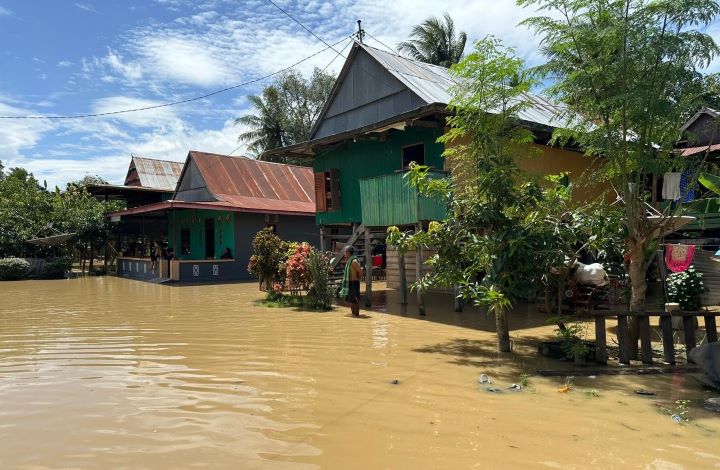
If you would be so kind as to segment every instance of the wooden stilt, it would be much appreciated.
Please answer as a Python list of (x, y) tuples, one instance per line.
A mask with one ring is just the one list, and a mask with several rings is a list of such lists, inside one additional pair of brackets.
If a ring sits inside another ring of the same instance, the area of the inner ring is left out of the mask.
[(453, 287), (454, 303), (454, 311), (457, 312), (462, 312), (463, 310), (463, 301), (461, 297), (460, 296), (460, 287), (456, 285)]
[(686, 349), (686, 357), (689, 363), (690, 362), (689, 355), (692, 349), (694, 349), (696, 345), (695, 330), (695, 316), (683, 316), (683, 324), (684, 334)]
[(320, 250), (323, 254), (327, 251), (326, 242), (326, 238), (325, 240), (326, 233), (325, 226), (321, 225), (319, 229), (320, 231)]
[(648, 316), (641, 316), (638, 318), (639, 324), (640, 335), (641, 351), (641, 357), (643, 364), (653, 364), (652, 353), (650, 322)]
[(674, 342), (672, 324), (672, 317), (668, 314), (660, 317), (660, 320), (659, 324), (661, 329), (663, 342), (663, 352), (664, 362), (673, 365), (676, 363), (675, 357)]
[(365, 290), (365, 306), (368, 308), (372, 306), (371, 298), (372, 294), (372, 264), (370, 228), (366, 227), (364, 235), (365, 249), (365, 279), (366, 283)]
[(629, 364), (630, 360), (629, 348), (628, 327), (628, 319), (627, 315), (618, 315), (618, 327), (617, 332), (619, 347), (619, 362), (622, 364)]
[(595, 319), (596, 357), (596, 362), (603, 365), (607, 364), (607, 355), (606, 332), (606, 325), (604, 316), (596, 316)]
[(706, 330), (707, 338), (708, 343), (718, 342), (718, 336), (715, 316), (709, 315), (704, 316), (704, 321)]
[[(422, 276), (422, 247), (419, 243), (416, 249), (416, 283), (419, 282)], [(423, 316), (426, 314), (425, 309), (424, 301), (424, 297), (420, 289), (416, 289), (417, 295), (418, 311), (419, 315)], [(417, 222), (416, 227), (416, 231), (418, 232), (422, 231), (422, 222)]]

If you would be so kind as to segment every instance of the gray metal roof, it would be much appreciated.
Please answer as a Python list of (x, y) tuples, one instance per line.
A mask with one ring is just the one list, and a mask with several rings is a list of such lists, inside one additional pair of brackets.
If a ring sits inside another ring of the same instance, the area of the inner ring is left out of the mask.
[(183, 162), (169, 161), (133, 156), (131, 162), (125, 184), (165, 190), (170, 191), (174, 191), (183, 168)]
[[(393, 75), (428, 104), (438, 103), (447, 105), (452, 97), (450, 88), (457, 83), (446, 68), (406, 58), (394, 53), (388, 52), (371, 47), (365, 44), (358, 45), (369, 54)], [(561, 116), (563, 108), (536, 94), (527, 93), (526, 98), (531, 105), (518, 112), (518, 118), (528, 122), (553, 127), (561, 127), (568, 121)]]

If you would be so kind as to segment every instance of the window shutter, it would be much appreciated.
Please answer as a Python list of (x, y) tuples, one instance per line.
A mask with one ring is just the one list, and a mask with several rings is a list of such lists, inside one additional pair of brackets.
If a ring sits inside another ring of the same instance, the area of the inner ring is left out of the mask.
[(331, 200), (331, 206), (332, 210), (340, 210), (340, 184), (339, 169), (330, 169), (330, 178)]
[(315, 172), (314, 175), (314, 184), (316, 203), (316, 208), (317, 212), (323, 212), (327, 211), (326, 203), (327, 199), (325, 190), (326, 186), (325, 180), (326, 178), (326, 172)]

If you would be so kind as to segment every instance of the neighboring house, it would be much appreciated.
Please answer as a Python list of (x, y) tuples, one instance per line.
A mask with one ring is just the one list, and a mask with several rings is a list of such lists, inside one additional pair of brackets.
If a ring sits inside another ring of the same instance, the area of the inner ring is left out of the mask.
[[(152, 240), (151, 245), (156, 242), (166, 243), (175, 252), (175, 261), (163, 263), (160, 277), (183, 282), (248, 280), (252, 278), (247, 269), (252, 250), (251, 242), (257, 231), (270, 226), (281, 238), (291, 241), (306, 241), (316, 245), (318, 237), (315, 225), (315, 202), (313, 188), (313, 176), (311, 168), (257, 161), (253, 159), (190, 151), (188, 155), (171, 199), (107, 214), (112, 218), (142, 220), (154, 217), (154, 224), (164, 228), (164, 237)], [(122, 256), (117, 259), (118, 275), (146, 279), (159, 277), (149, 270), (148, 247), (143, 247), (142, 256)], [(220, 259), (226, 248), (232, 253), (232, 259)]]
[[(448, 169), (443, 156), (444, 145), (436, 141), (444, 132), (453, 80), (445, 68), (412, 60), (356, 42), (352, 48), (308, 142), (274, 150), (267, 153), (311, 159), (315, 176), (315, 189), (318, 213), (316, 219), (321, 231), (321, 245), (325, 248), (334, 249), (333, 241), (356, 244), (369, 255), (375, 239), (384, 238), (385, 229), (392, 225), (413, 227), (444, 218), (447, 210), (440, 202), (419, 195), (403, 178), (403, 172), (412, 161), (432, 167), (440, 175)], [(542, 174), (569, 172), (569, 178), (574, 181), (593, 168), (594, 160), (576, 151), (547, 146), (552, 132), (559, 122), (560, 109), (540, 96), (527, 95), (533, 106), (519, 113), (520, 122), (533, 132), (539, 155), (533, 158), (518, 158), (518, 165), (527, 171)], [(396, 286), (398, 281), (397, 271), (393, 271), (394, 264), (388, 261), (387, 285)], [(601, 187), (596, 186), (576, 193), (576, 197), (590, 197), (601, 194)], [(416, 272), (408, 272), (411, 282)]]

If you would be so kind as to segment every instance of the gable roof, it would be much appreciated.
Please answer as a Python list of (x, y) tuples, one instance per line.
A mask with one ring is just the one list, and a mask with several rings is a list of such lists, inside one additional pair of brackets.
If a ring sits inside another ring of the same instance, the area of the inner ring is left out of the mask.
[(689, 128), (699, 119), (704, 115), (707, 115), (714, 119), (720, 118), (720, 113), (716, 110), (712, 108), (708, 107), (703, 107), (698, 111), (681, 127), (680, 131), (685, 132)]
[(183, 168), (183, 163), (181, 162), (162, 160), (133, 156), (130, 163), (124, 184), (127, 186), (138, 186), (148, 188), (153, 188), (163, 190), (170, 192), (174, 191)]
[[(402, 85), (403, 89), (409, 91), (412, 96), (409, 100), (390, 85), (383, 99), (392, 96), (398, 98), (395, 102), (381, 104), (379, 110), (355, 108), (364, 114), (365, 120), (361, 118), (356, 128), (366, 127), (368, 119), (374, 112), (378, 122), (388, 116), (382, 112), (393, 110), (398, 116), (412, 109), (420, 110), (429, 106), (446, 107), (452, 97), (451, 88), (457, 84), (457, 79), (451, 76), (447, 68), (414, 60), (361, 43), (355, 42), (337, 79), (329, 97), (312, 131), (310, 141), (330, 136), (323, 125), (325, 120), (334, 118), (329, 113), (347, 81), (353, 80), (353, 67), (356, 62), (361, 63), (365, 57), (370, 57), (372, 61)], [(566, 121), (561, 117), (563, 108), (536, 94), (526, 92), (525, 97), (531, 105), (518, 112), (518, 117), (525, 122), (551, 128), (563, 126)], [(367, 70), (362, 70), (371, 80), (388, 82), (386, 78)], [(341, 132), (337, 125), (333, 127), (340, 134), (353, 128), (353, 119), (349, 118)], [(366, 96), (368, 92), (353, 83), (351, 92)], [(366, 69), (367, 65), (361, 64), (362, 69)]]
[[(237, 157), (194, 151), (190, 151), (180, 179), (184, 178), (191, 161), (195, 164), (208, 192), (215, 201), (203, 201), (209, 204), (240, 209), (247, 211), (310, 214), (315, 214), (314, 176), (311, 168), (284, 164), (265, 162), (245, 157)], [(173, 200), (177, 196), (176, 190)]]

